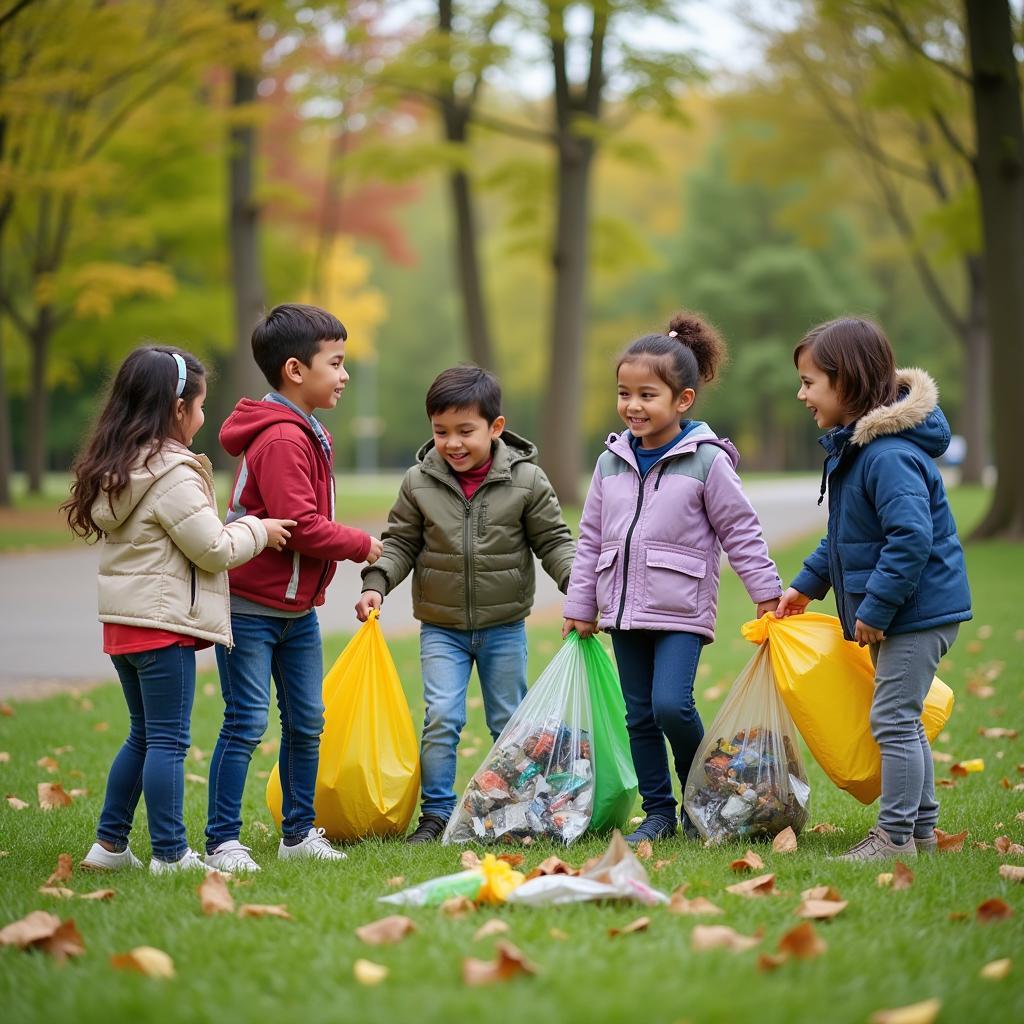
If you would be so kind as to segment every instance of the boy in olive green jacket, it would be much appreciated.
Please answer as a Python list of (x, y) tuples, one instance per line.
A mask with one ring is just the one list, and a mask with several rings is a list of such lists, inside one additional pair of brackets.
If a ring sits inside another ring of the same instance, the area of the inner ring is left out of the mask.
[(440, 837), (455, 806), (456, 749), (466, 718), (466, 696), (473, 663), (477, 664), (488, 727), (495, 740), (526, 693), (527, 646), (525, 624), (535, 592), (534, 552), (563, 592), (567, 589), (576, 546), (550, 483), (535, 461), (535, 445), (505, 429), (499, 384), (491, 372), (463, 365), (440, 373), (427, 392), (426, 406), (434, 437), (418, 452), (418, 464), (407, 472), (383, 535), (383, 555), (363, 572), (363, 593), (355, 609), (361, 621), (412, 571), (414, 616), (421, 621), (421, 661), (426, 709), (421, 748), (422, 805), (419, 825), (406, 841), (420, 844)]

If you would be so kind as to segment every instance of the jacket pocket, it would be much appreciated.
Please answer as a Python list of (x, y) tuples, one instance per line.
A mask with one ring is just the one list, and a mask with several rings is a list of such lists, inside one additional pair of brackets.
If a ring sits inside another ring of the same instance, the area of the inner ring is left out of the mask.
[(190, 563), (190, 598), (189, 617), (195, 617), (198, 609), (198, 594), (199, 592), (196, 566)]
[(867, 591), (867, 584), (873, 570), (842, 570), (842, 577), (844, 590), (849, 594), (865, 595)]
[(646, 551), (645, 603), (648, 608), (672, 613), (693, 614), (697, 612), (700, 584), (707, 574), (707, 557), (703, 552), (653, 547)]
[(617, 546), (602, 549), (595, 568), (596, 578), (596, 587), (595, 594), (598, 607), (601, 612), (608, 611), (613, 608), (616, 596), (615, 591), (615, 564), (618, 553)]

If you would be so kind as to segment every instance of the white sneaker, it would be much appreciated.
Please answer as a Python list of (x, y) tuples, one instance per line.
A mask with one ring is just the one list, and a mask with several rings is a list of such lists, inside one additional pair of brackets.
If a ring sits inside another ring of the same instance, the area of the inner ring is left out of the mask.
[(286, 846), (284, 840), (280, 842), (278, 853), (279, 859), (300, 858), (338, 861), (347, 859), (347, 855), (343, 852), (335, 849), (325, 837), (325, 829), (315, 827), (310, 829), (306, 837), (299, 843), (293, 846)]
[(259, 866), (250, 855), (251, 850), (236, 840), (224, 841), (216, 847), (213, 852), (205, 855), (203, 859), (206, 865), (211, 868), (225, 873), (246, 872), (257, 872), (261, 870)]
[(156, 858), (151, 859), (149, 867), (152, 874), (156, 875), (176, 872), (184, 870), (197, 870), (206, 871), (207, 867), (202, 858), (189, 847), (179, 860), (172, 862), (163, 861)]
[(127, 846), (124, 851), (117, 853), (106, 850), (100, 843), (96, 841), (80, 864), (83, 869), (92, 870), (114, 871), (126, 868), (142, 868), (143, 864)]

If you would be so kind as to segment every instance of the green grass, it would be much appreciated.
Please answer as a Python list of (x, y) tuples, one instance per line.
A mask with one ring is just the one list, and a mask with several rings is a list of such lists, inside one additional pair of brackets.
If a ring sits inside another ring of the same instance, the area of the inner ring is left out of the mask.
[[(459, 848), (409, 848), (395, 842), (372, 841), (350, 847), (345, 865), (279, 864), (262, 790), (273, 756), (256, 753), (246, 794), (244, 839), (265, 869), (251, 884), (234, 890), (237, 902), (286, 903), (294, 920), (249, 920), (200, 914), (193, 877), (152, 879), (143, 873), (97, 878), (76, 873), (71, 884), (78, 892), (109, 884), (118, 891), (111, 903), (61, 901), (37, 894), (62, 850), (81, 857), (91, 840), (107, 769), (125, 728), (126, 714), (116, 687), (15, 705), (15, 717), (0, 717), (0, 748), (12, 756), (0, 769), (0, 787), (34, 804), (22, 812), (0, 806), (0, 926), (39, 908), (74, 918), (86, 942), (87, 954), (61, 968), (44, 956), (0, 948), (0, 1003), (9, 1022), (222, 1021), (226, 1019), (333, 1021), (583, 1021), (864, 1022), (873, 1010), (939, 997), (943, 1021), (1024, 1019), (1024, 889), (998, 877), (999, 855), (970, 845), (1005, 833), (1024, 843), (1024, 793), (1004, 789), (999, 780), (1023, 781), (1024, 739), (991, 741), (977, 735), (981, 726), (1024, 726), (1024, 636), (1019, 604), (1024, 548), (991, 543), (967, 552), (977, 611), (940, 671), (957, 692), (957, 705), (940, 748), (959, 759), (983, 755), (988, 769), (940, 792), (944, 830), (972, 832), (965, 852), (917, 861), (913, 887), (900, 893), (875, 886), (877, 867), (836, 864), (825, 859), (862, 835), (875, 813), (834, 788), (811, 763), (812, 822), (829, 821), (845, 830), (839, 835), (805, 834), (793, 856), (761, 851), (784, 896), (749, 901), (722, 891), (735, 879), (727, 865), (744, 847), (707, 850), (678, 839), (658, 845), (656, 857), (673, 860), (651, 878), (664, 892), (686, 882), (689, 896), (706, 895), (727, 913), (702, 923), (725, 923), (748, 935), (764, 929), (763, 951), (773, 951), (780, 935), (798, 921), (792, 914), (803, 887), (827, 883), (837, 887), (850, 905), (835, 921), (817, 927), (829, 950), (815, 962), (790, 962), (771, 975), (756, 971), (756, 953), (691, 952), (690, 935), (698, 919), (627, 905), (588, 905), (559, 909), (499, 908), (454, 921), (428, 908), (408, 911), (419, 930), (397, 947), (366, 947), (352, 930), (395, 909), (376, 903), (391, 876), (405, 875), (409, 884), (458, 869)], [(729, 683), (753, 651), (737, 634), (752, 606), (728, 571), (722, 585), (718, 642), (703, 653), (697, 700), (708, 723), (720, 703), (701, 696), (712, 683)], [(489, 957), (494, 939), (473, 942), (473, 932), (492, 915), (510, 924), (509, 937), (539, 966), (541, 974), (492, 989), (465, 989), (459, 977), (464, 956)], [(107, 957), (139, 945), (154, 945), (173, 955), (176, 979), (162, 983), (112, 970)], [(209, 757), (222, 709), (209, 676), (200, 680), (193, 723), (194, 745)], [(416, 639), (403, 637), (391, 645), (416, 722), (422, 718)], [(91, 791), (67, 809), (45, 813), (35, 808), (35, 783), (53, 779)], [(556, 625), (531, 626), (531, 679), (558, 647)], [(186, 823), (194, 846), (202, 842), (206, 787), (187, 784)], [(360, 956), (387, 965), (391, 974), (378, 988), (362, 988), (353, 981), (352, 964)], [(528, 867), (554, 851), (577, 863), (601, 850), (606, 840), (586, 837), (566, 852), (534, 847), (527, 851)], [(997, 896), (1016, 908), (1014, 919), (985, 926), (972, 919), (976, 905)], [(965, 692), (970, 676), (996, 662), (1004, 666), (989, 700)], [(980, 966), (1008, 955), (1017, 961), (1004, 981), (979, 980)], [(643, 914), (652, 917), (648, 931), (612, 939), (606, 932)], [(69, 743), (55, 777), (36, 766), (36, 760)], [(131, 841), (139, 856), (149, 855), (143, 808)], [(804, 546), (776, 553), (785, 577), (795, 569)], [(971, 494), (956, 497), (965, 526), (982, 504)], [(485, 737), (481, 711), (473, 707), (464, 739)], [(460, 758), (460, 787), (479, 761)], [(346, 638), (330, 637), (325, 656), (333, 659)], [(205, 775), (208, 761), (188, 761), (188, 770)], [(562, 942), (549, 935), (554, 926), (570, 936)], [(950, 912), (966, 912), (968, 920), (950, 920)]]

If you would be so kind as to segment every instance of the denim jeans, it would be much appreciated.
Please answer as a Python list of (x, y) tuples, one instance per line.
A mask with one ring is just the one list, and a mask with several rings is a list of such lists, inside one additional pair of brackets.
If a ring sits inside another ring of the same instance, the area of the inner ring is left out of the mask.
[(920, 838), (931, 837), (937, 820), (939, 808), (935, 795), (933, 759), (921, 719), (924, 700), (933, 680), (938, 663), (955, 641), (960, 624), (952, 623), (925, 630), (888, 637), (870, 649), (875, 668), (875, 688), (870, 717), (872, 734), (881, 749), (882, 765), (882, 786), (878, 823), (895, 842), (902, 843), (912, 834)]
[(704, 640), (699, 634), (648, 630), (611, 630), (611, 637), (627, 712), (626, 721), (632, 757), (645, 814), (662, 816), (675, 820), (676, 806), (665, 748), (666, 736), (671, 746), (676, 773), (683, 786), (703, 735), (703, 727), (693, 698), (693, 685)]
[(183, 817), (184, 761), (190, 742), (190, 721), (195, 689), (195, 648), (172, 645), (160, 649), (111, 657), (122, 687), (129, 712), (129, 735), (113, 761), (108, 778), (105, 799), (96, 835), (119, 850), (125, 849), (140, 795), (145, 796), (153, 857), (167, 862), (181, 859), (188, 847)]
[(208, 853), (225, 841), (238, 839), (241, 831), (241, 807), (248, 765), (268, 726), (271, 675), (276, 685), (282, 732), (278, 766), (282, 790), (282, 832), (285, 837), (305, 837), (314, 822), (314, 795), (324, 711), (322, 700), (323, 660), (319, 625), (315, 610), (296, 618), (240, 614), (232, 615), (233, 649), (217, 646), (216, 654), (225, 708), (224, 720), (211, 761), (209, 784), (209, 807), (206, 833)]
[(421, 745), (422, 812), (448, 819), (455, 807), (456, 748), (466, 721), (466, 698), (472, 666), (475, 662), (480, 680), (487, 726), (495, 741), (527, 692), (527, 643), (525, 621), (470, 631), (466, 631), (423, 623), (421, 627), (421, 663), (426, 709)]

